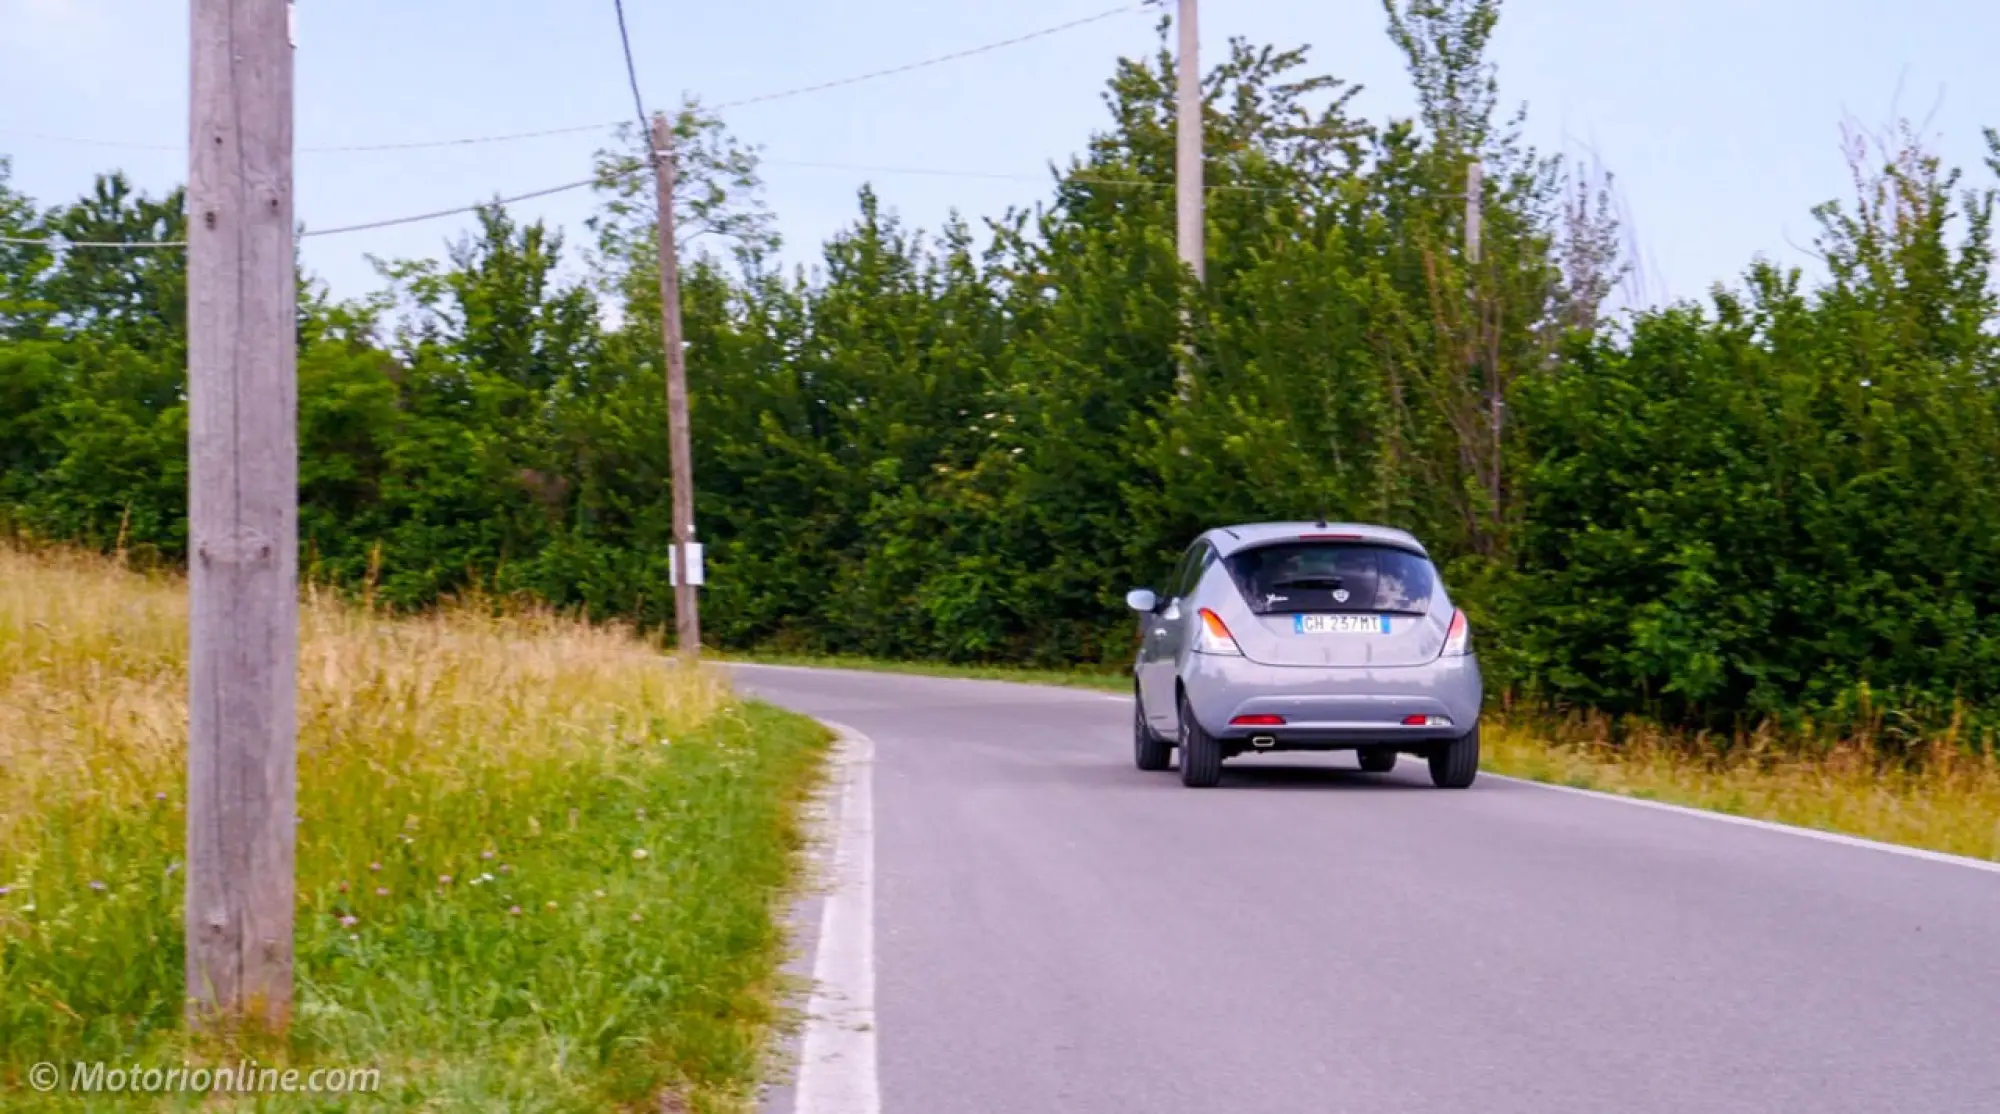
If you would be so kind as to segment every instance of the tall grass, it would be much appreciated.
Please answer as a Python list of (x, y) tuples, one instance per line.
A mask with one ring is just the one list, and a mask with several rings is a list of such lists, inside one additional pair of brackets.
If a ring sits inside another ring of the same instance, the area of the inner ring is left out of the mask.
[(1589, 788), (1984, 859), (2000, 860), (2000, 760), (1990, 747), (1973, 748), (1950, 732), (1888, 746), (1866, 737), (1823, 739), (1780, 735), (1767, 729), (1717, 739), (1585, 715), (1559, 718), (1527, 715), (1501, 719), (1482, 733), (1483, 766), (1493, 771), (1572, 787)]
[[(663, 1095), (701, 1110), (741, 1106), (759, 1067), (782, 940), (773, 901), (793, 877), (799, 817), (827, 738), (816, 725), (758, 706), (740, 706), (711, 674), (676, 669), (631, 635), (534, 611), (505, 615), (466, 605), (418, 619), (390, 620), (323, 598), (308, 598), (301, 614), (296, 1012), (290, 1035), (270, 1054), (300, 1064), (380, 1067), (382, 1091), (328, 1103), (328, 1109), (601, 1110), (618, 1103), (654, 1109)], [(184, 583), (73, 554), (0, 551), (0, 1106), (32, 1104), (21, 1078), (32, 1062), (106, 1059), (169, 1066), (226, 1050), (190, 1047), (181, 1031), (186, 612)]]

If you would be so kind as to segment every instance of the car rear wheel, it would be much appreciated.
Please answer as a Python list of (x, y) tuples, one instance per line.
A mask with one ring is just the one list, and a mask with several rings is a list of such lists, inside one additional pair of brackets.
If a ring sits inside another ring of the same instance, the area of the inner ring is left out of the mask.
[(1479, 756), (1479, 730), (1476, 725), (1471, 732), (1455, 740), (1437, 745), (1428, 755), (1429, 770), (1434, 785), (1439, 788), (1462, 789), (1472, 785), (1478, 772)]
[(1183, 786), (1201, 788), (1216, 786), (1220, 781), (1223, 752), (1221, 741), (1207, 733), (1195, 718), (1191, 708), (1183, 695), (1179, 702), (1180, 773)]
[(1168, 769), (1171, 760), (1172, 744), (1155, 733), (1147, 723), (1142, 705), (1135, 694), (1134, 737), (1134, 759), (1136, 767), (1143, 771), (1162, 771)]
[(1385, 747), (1361, 748), (1357, 753), (1359, 767), (1363, 772), (1378, 773), (1392, 772), (1397, 763), (1398, 753)]

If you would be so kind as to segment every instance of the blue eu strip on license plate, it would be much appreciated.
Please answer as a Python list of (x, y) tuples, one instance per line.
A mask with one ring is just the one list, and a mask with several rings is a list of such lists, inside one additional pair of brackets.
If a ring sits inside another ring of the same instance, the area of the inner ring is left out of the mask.
[(1294, 614), (1294, 633), (1303, 635), (1324, 634), (1390, 634), (1390, 619), (1388, 615), (1372, 614)]

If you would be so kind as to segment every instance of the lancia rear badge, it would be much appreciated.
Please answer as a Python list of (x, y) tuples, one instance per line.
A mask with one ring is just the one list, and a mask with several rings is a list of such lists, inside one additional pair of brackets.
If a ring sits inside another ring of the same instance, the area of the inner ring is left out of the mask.
[(1341, 588), (1333, 590), (1332, 597), (1336, 603), (1345, 603), (1349, 598), (1350, 593), (1345, 588)]

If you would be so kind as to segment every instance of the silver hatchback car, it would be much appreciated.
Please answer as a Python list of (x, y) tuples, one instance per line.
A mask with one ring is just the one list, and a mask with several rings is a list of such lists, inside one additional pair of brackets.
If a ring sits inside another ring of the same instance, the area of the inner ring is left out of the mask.
[(1442, 788), (1468, 788), (1477, 776), (1483, 688), (1465, 614), (1450, 602), (1438, 571), (1416, 537), (1381, 526), (1314, 523), (1267, 523), (1219, 528), (1203, 534), (1187, 549), (1163, 592), (1135, 588), (1126, 602), (1140, 616), (1141, 645), (1135, 660), (1134, 761), (1141, 770), (1166, 770), (1178, 748), (1182, 783), (1198, 788), (1217, 785), (1224, 759), (1248, 752), (1356, 749), (1362, 770), (1387, 773), (1402, 752), (1427, 758), (1432, 782)]

